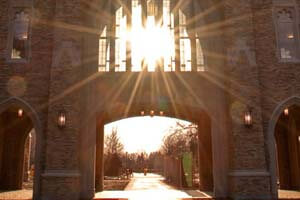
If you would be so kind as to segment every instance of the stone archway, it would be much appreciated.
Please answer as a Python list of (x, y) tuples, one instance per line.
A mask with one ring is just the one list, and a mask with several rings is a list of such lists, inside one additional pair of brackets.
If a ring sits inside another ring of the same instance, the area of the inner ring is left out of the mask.
[[(33, 199), (38, 199), (40, 194), (40, 185), (41, 167), (40, 162), (41, 158), (42, 138), (41, 124), (39, 118), (37, 114), (31, 106), (20, 98), (13, 97), (6, 100), (0, 103), (0, 116), (4, 117), (5, 124), (1, 123), (1, 131), (3, 135), (7, 132), (13, 133), (19, 135), (18, 140), (13, 139), (19, 144), (13, 143), (19, 148), (15, 149), (17, 154), (11, 158), (3, 156), (7, 162), (1, 170), (1, 174), (8, 173), (4, 178), (5, 182), (1, 182), (1, 188), (3, 185), (3, 189), (20, 189), (22, 188), (24, 164), (24, 153), (25, 143), (29, 133), (34, 127), (35, 131), (36, 142), (35, 149), (34, 162), (35, 170), (34, 168), (33, 191)], [(23, 110), (22, 120), (17, 120), (11, 121), (12, 115), (17, 114), (19, 109)], [(9, 150), (13, 150), (11, 145), (7, 144), (4, 149)], [(5, 141), (9, 142), (9, 138)], [(8, 156), (12, 156), (11, 152)], [(11, 168), (11, 164), (15, 165)], [(17, 127), (21, 126), (21, 128)], [(2, 155), (4, 155), (4, 151)]]
[[(229, 165), (228, 156), (228, 144), (229, 126), (228, 120), (229, 112), (227, 104), (227, 94), (223, 89), (225, 82), (223, 78), (225, 69), (225, 59), (214, 55), (225, 55), (225, 53), (223, 37), (208, 37), (209, 34), (204, 34), (203, 40), (203, 51), (209, 70), (203, 74), (191, 73), (170, 73), (166, 76), (171, 79), (180, 84), (176, 84), (166, 89), (167, 96), (172, 100), (179, 99), (177, 102), (181, 101), (193, 106), (205, 108), (211, 120), (212, 144), (216, 148), (212, 150), (213, 157), (214, 185), (214, 193), (216, 197), (228, 197), (228, 170)], [(95, 173), (94, 164), (96, 136), (96, 124), (98, 112), (105, 108), (105, 101), (113, 101), (113, 103), (117, 103), (116, 95), (121, 98), (124, 105), (131, 104), (130, 97), (121, 97), (119, 89), (133, 92), (134, 88), (128, 89), (126, 84), (134, 86), (139, 73), (131, 72), (102, 74), (98, 72), (98, 62), (97, 58), (99, 53), (99, 37), (101, 31), (110, 19), (106, 12), (103, 11), (107, 1), (94, 0), (84, 3), (85, 9), (89, 11), (84, 15), (84, 23), (89, 30), (88, 34), (84, 34), (83, 59), (87, 61), (83, 70), (84, 77), (94, 82), (87, 86), (84, 92), (86, 99), (86, 110), (83, 112), (87, 122), (82, 129), (81, 138), (80, 169), (81, 167), (81, 198), (92, 198), (94, 194)], [(197, 19), (196, 25), (200, 36), (200, 32), (205, 24), (209, 25), (220, 22), (224, 18), (223, 13), (223, 4), (214, 0), (202, 1), (196, 1), (192, 0), (193, 4), (196, 9), (203, 11), (204, 15)], [(184, 88), (188, 90), (194, 90), (194, 94), (188, 94), (181, 91), (174, 91), (174, 88)], [(217, 27), (220, 33), (223, 33), (222, 29)], [(171, 95), (168, 93), (173, 90)]]
[[(214, 192), (214, 167), (213, 154), (212, 133), (212, 121), (210, 116), (204, 111), (197, 108), (193, 108), (188, 106), (178, 105), (176, 106), (181, 109), (176, 114), (172, 111), (164, 113), (163, 117), (168, 117), (180, 119), (188, 121), (195, 123), (198, 127), (198, 146), (199, 164), (198, 166), (200, 182), (199, 189), (202, 191), (207, 191)], [(104, 149), (104, 128), (105, 124), (119, 120), (128, 118), (141, 116), (138, 111), (141, 106), (137, 106), (133, 111), (129, 112), (126, 116), (122, 115), (122, 111), (118, 114), (109, 115), (109, 112), (103, 111), (98, 114), (97, 123), (96, 150), (95, 177), (95, 187), (97, 192), (103, 191), (104, 165), (103, 157)], [(115, 110), (123, 110), (121, 109), (115, 108)]]
[(277, 174), (278, 165), (277, 162), (277, 156), (275, 133), (276, 126), (280, 117), (286, 108), (287, 108), (294, 105), (299, 106), (300, 106), (300, 97), (296, 96), (293, 96), (284, 101), (278, 105), (272, 114), (270, 120), (268, 129), (267, 142), (269, 154), (270, 164), (269, 169), (270, 167), (271, 181), (271, 189), (273, 198), (278, 198)]

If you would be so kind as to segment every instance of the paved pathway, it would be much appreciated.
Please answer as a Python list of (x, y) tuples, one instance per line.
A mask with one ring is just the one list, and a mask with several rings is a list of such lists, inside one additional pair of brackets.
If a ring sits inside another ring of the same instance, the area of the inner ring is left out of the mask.
[(127, 198), (130, 200), (142, 200), (140, 199), (147, 200), (173, 200), (185, 198), (190, 198), (195, 195), (198, 197), (209, 197), (209, 196), (197, 191), (184, 191), (178, 190), (168, 185), (163, 182), (164, 178), (160, 175), (148, 173), (146, 177), (142, 174), (134, 173), (134, 177), (125, 189), (125, 191), (106, 191), (96, 194), (96, 198)]

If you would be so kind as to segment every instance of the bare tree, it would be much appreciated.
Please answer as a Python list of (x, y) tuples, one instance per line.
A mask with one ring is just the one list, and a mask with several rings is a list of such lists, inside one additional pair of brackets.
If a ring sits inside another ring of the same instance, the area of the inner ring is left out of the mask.
[(177, 122), (176, 126), (169, 129), (169, 134), (164, 137), (163, 142), (161, 149), (162, 153), (165, 155), (176, 157), (180, 156), (183, 152), (190, 151), (193, 144), (193, 143), (197, 141), (197, 126), (193, 124), (187, 125), (185, 125), (179, 122)]
[(105, 145), (104, 150), (106, 155), (110, 155), (115, 154), (121, 155), (124, 149), (124, 145), (121, 142), (119, 137), (118, 136), (118, 132), (117, 128), (113, 128), (111, 134), (105, 136), (105, 140), (104, 145)]

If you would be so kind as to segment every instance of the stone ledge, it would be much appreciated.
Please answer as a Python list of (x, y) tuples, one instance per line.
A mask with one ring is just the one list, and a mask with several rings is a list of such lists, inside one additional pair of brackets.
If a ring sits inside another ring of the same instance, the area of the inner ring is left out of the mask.
[(80, 171), (74, 170), (46, 170), (42, 175), (42, 177), (59, 177), (57, 178), (61, 177), (63, 178), (66, 177), (79, 177), (81, 176), (79, 172)]
[(229, 176), (238, 177), (266, 177), (270, 176), (270, 173), (266, 171), (262, 170), (235, 170), (237, 171), (233, 171), (228, 174)]

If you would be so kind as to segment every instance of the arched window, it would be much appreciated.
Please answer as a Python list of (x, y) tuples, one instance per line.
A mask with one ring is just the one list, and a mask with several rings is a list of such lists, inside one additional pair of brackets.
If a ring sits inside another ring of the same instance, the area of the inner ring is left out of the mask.
[(177, 71), (204, 71), (204, 56), (201, 45), (200, 38), (196, 35), (192, 37), (188, 34), (188, 20), (185, 14), (179, 9), (173, 10), (172, 0), (122, 0), (120, 5), (116, 7), (112, 2), (111, 5), (111, 15), (113, 19), (111, 24), (105, 27), (100, 37), (99, 44), (99, 72), (106, 72), (142, 71), (143, 70), (154, 71), (159, 68), (166, 72)]
[(277, 43), (278, 53), (280, 61), (287, 62), (294, 62), (299, 60), (299, 41), (298, 18), (298, 14), (296, 5), (294, 1), (288, 0), (284, 1), (274, 0), (274, 16), (276, 31), (277, 39)]
[(27, 60), (29, 56), (29, 39), (30, 35), (29, 31), (30, 21), (30, 10), (26, 8), (14, 8), (13, 11), (10, 30), (10, 37), (9, 52), (10, 52), (8, 56), (9, 60)]

